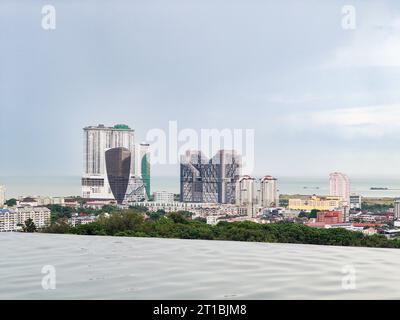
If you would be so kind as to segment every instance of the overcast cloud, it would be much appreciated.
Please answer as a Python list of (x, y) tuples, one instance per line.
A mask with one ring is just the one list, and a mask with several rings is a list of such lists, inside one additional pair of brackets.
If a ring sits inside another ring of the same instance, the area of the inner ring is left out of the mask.
[[(255, 129), (255, 174), (271, 174), (277, 176), (327, 175), (330, 171), (340, 170), (352, 175), (398, 175), (400, 155), (400, 67), (400, 8), (397, 1), (288, 1), (227, 0), (67, 1), (27, 1), (3, 0), (0, 5), (0, 126), (1, 141), (0, 175), (80, 175), (82, 171), (82, 128), (87, 125), (126, 123), (135, 129), (139, 141), (144, 139), (147, 131), (153, 128), (168, 129), (168, 121), (177, 120), (180, 129), (223, 128)], [(56, 30), (46, 31), (41, 28), (41, 7), (46, 4), (55, 5), (57, 16)], [(356, 30), (343, 30), (341, 8), (346, 4), (356, 7)], [(153, 168), (153, 175), (177, 174), (177, 166), (160, 165)]]

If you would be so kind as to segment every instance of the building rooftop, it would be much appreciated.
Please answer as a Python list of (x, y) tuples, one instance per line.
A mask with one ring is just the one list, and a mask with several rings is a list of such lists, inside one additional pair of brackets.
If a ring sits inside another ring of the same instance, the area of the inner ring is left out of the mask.
[(96, 126), (87, 126), (82, 129), (85, 130), (120, 130), (135, 131), (128, 126), (129, 125), (123, 124), (117, 124), (112, 127), (108, 127), (103, 124), (100, 124)]
[(117, 129), (129, 130), (130, 128), (128, 125), (124, 124), (117, 124), (112, 128)]
[(21, 200), (23, 202), (37, 202), (37, 200), (35, 198), (31, 197), (26, 197)]

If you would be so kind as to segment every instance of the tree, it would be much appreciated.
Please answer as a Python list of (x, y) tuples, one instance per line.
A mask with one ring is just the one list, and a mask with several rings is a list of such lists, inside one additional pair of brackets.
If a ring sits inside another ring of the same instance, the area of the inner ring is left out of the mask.
[(301, 211), (298, 216), (300, 218), (308, 218), (308, 215), (303, 211)]
[(174, 221), (174, 223), (183, 223), (183, 224), (188, 222), (183, 214), (175, 212), (172, 212), (167, 215), (168, 218)]
[[(116, 211), (107, 217), (100, 217), (94, 222), (69, 228), (65, 219), (55, 223), (49, 228), (45, 228), (43, 232), (71, 233), (85, 235), (112, 235), (136, 237), (150, 237), (196, 239), (208, 239), (242, 241), (276, 242), (283, 243), (298, 243), (328, 245), (400, 248), (400, 239), (391, 240), (382, 235), (369, 236), (362, 233), (339, 228), (314, 228), (301, 224), (283, 221), (269, 224), (260, 224), (250, 221), (238, 221), (234, 222), (220, 221), (215, 225), (209, 225), (197, 219), (191, 219), (182, 212), (172, 212), (165, 216), (152, 215), (153, 219), (144, 219), (144, 213), (136, 213), (134, 209)], [(33, 232), (36, 228), (31, 220), (26, 220), (24, 228), (24, 232)]]
[(12, 198), (8, 200), (5, 202), (6, 205), (11, 207), (16, 205), (17, 204), (17, 200), (14, 198)]
[(279, 199), (279, 202), (280, 206), (285, 207), (287, 207), (289, 203), (289, 199)]
[(102, 211), (104, 212), (111, 213), (115, 212), (120, 211), (118, 207), (114, 205), (111, 205), (107, 204), (109, 205), (105, 205), (102, 207)]
[(71, 227), (68, 223), (68, 220), (65, 218), (61, 218), (56, 221), (55, 221), (49, 226), (43, 229), (43, 232), (48, 233), (57, 233), (62, 234), (71, 232), (70, 231)]
[(309, 215), (308, 214), (308, 218), (317, 218), (317, 213), (321, 210), (316, 209), (312, 209)]
[(65, 217), (70, 218), (72, 213), (74, 212), (74, 208), (62, 206), (58, 204), (51, 204), (46, 206), (52, 213), (53, 219), (56, 220), (59, 218), (63, 218)]
[(130, 205), (129, 208), (130, 209), (131, 209), (139, 213), (142, 212), (148, 212), (148, 208), (143, 206), (134, 205)]
[(166, 214), (158, 211), (156, 212), (152, 212), (148, 214), (149, 218), (154, 221), (158, 220), (159, 219), (165, 215)]
[(82, 206), (86, 204), (87, 202), (88, 201), (82, 198), (78, 198), (78, 200), (77, 200), (80, 206)]
[(25, 232), (32, 233), (37, 231), (37, 227), (36, 226), (31, 218), (30, 218), (26, 220), (23, 227), (23, 231)]

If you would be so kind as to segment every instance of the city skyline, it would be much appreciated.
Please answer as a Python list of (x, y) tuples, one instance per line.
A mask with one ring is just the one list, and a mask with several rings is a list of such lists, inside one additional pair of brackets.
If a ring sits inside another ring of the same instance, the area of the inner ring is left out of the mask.
[(261, 301), (400, 299), (396, 270), (400, 245), (400, 154), (400, 0), (167, 0), (35, 0), (0, 0), (0, 8), (0, 206), (0, 283), (0, 299), (28, 301), (128, 300), (132, 312), (159, 318), (234, 317), (248, 318), (271, 308)]

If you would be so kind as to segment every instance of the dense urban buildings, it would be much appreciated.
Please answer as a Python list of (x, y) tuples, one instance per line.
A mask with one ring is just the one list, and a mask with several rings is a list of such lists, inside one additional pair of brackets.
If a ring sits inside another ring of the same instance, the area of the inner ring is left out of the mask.
[(32, 219), (36, 227), (40, 229), (49, 225), (51, 217), (51, 212), (48, 208), (44, 207), (32, 207), (29, 206), (25, 207), (18, 207), (7, 209), (0, 209), (0, 232), (6, 232), (17, 231), (21, 229), (21, 225), (23, 225), (28, 219)]
[[(188, 151), (181, 157), (180, 168), (180, 201), (176, 201), (173, 193), (165, 191), (155, 191), (151, 202), (150, 165), (150, 147), (148, 143), (135, 144), (134, 130), (125, 125), (117, 125), (113, 127), (98, 126), (84, 128), (85, 157), (82, 181), (82, 199), (78, 197), (43, 197), (31, 196), (18, 198), (16, 206), (0, 210), (0, 231), (19, 231), (26, 220), (32, 219), (38, 229), (47, 226), (50, 222), (50, 210), (44, 207), (55, 204), (78, 209), (79, 214), (73, 214), (68, 221), (72, 226), (84, 225), (95, 221), (97, 217), (92, 211), (82, 212), (82, 209), (104, 210), (104, 206), (109, 208), (126, 209), (131, 205), (145, 207), (147, 212), (157, 212), (161, 215), (165, 213), (184, 211), (190, 212), (192, 218), (203, 218), (211, 225), (221, 221), (240, 221), (248, 220), (260, 223), (272, 223), (283, 220), (321, 227), (364, 228), (353, 224), (367, 221), (373, 223), (384, 222), (390, 219), (400, 220), (400, 198), (394, 201), (394, 210), (379, 216), (360, 211), (362, 198), (359, 194), (350, 193), (349, 179), (345, 174), (337, 172), (331, 173), (329, 181), (330, 196), (299, 196), (295, 198), (285, 195), (281, 200), (282, 208), (279, 200), (278, 179), (270, 175), (265, 175), (260, 179), (247, 175), (241, 176), (242, 158), (233, 150), (220, 150), (211, 158), (206, 157), (201, 151)], [(0, 203), (5, 201), (4, 188), (0, 187)], [(309, 213), (314, 209), (320, 212)]]
[[(137, 146), (135, 145), (134, 132), (129, 126), (120, 124), (112, 127), (107, 127), (103, 125), (84, 127), (84, 173), (82, 179), (82, 197), (86, 199), (114, 199), (121, 203), (124, 201), (137, 201), (147, 197), (150, 191), (150, 171), (148, 155), (148, 145), (144, 144)], [(113, 181), (110, 181), (110, 174), (109, 170), (120, 168), (123, 164), (124, 174), (128, 176), (128, 180), (126, 188), (126, 177), (122, 178), (116, 178), (113, 171)], [(129, 157), (129, 160), (123, 159), (117, 156), (118, 152), (125, 157)], [(106, 152), (110, 150), (108, 161), (106, 161)], [(123, 195), (121, 193), (123, 188), (125, 191)]]
[(181, 156), (180, 173), (180, 196), (182, 202), (219, 203), (227, 203), (234, 204), (236, 195), (236, 184), (240, 176), (241, 164), (241, 158), (232, 150), (221, 150), (211, 159), (206, 158), (201, 151), (187, 151), (185, 155)]
[(186, 202), (170, 202), (170, 203), (150, 201), (145, 201), (136, 203), (135, 206), (147, 208), (149, 212), (156, 212), (161, 210), (167, 213), (173, 212), (186, 211), (190, 212), (197, 216), (206, 218), (206, 217), (211, 215), (220, 216), (237, 216), (248, 217), (247, 208), (245, 207), (234, 204), (206, 203)]
[(350, 184), (348, 176), (342, 173), (338, 172), (334, 172), (329, 175), (329, 178), (330, 196), (335, 196), (340, 197), (345, 201), (344, 205), (349, 205), (350, 201)]

